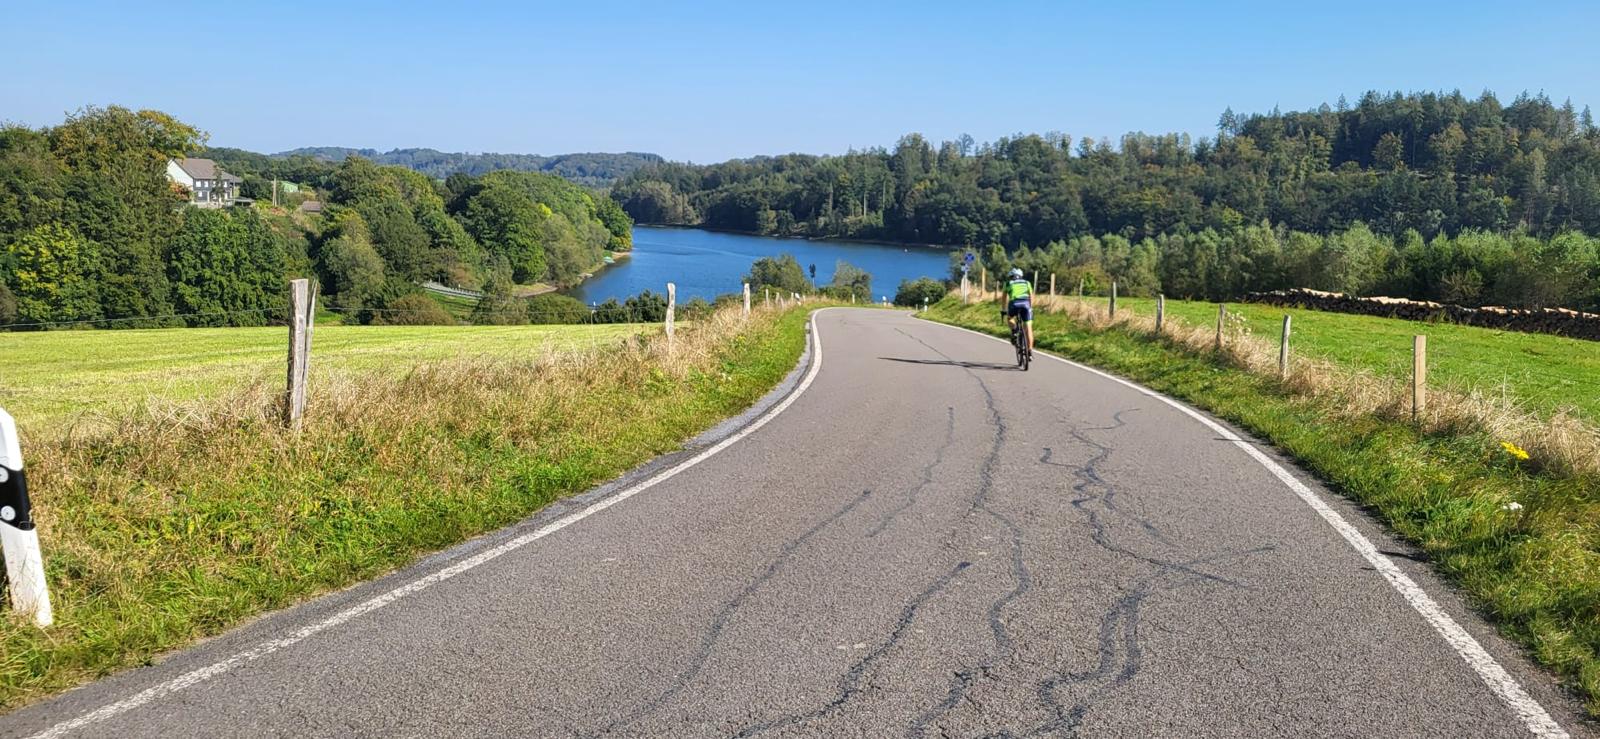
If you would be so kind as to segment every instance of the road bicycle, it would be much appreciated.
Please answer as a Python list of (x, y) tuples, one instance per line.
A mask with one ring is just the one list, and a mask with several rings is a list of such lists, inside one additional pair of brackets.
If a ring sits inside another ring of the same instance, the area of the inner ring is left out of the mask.
[(1028, 371), (1031, 360), (1031, 350), (1028, 346), (1023, 321), (1017, 320), (1011, 325), (1011, 343), (1016, 351), (1017, 359), (1017, 366), (1023, 371)]

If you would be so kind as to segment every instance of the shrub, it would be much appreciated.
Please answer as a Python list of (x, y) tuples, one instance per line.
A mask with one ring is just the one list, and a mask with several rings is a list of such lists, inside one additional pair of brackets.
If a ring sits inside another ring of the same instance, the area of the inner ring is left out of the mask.
[(943, 298), (947, 291), (946, 285), (940, 281), (925, 277), (914, 280), (902, 280), (893, 301), (895, 305), (906, 307), (920, 307), (925, 301), (929, 304), (936, 303)]
[(512, 325), (527, 324), (529, 320), (528, 302), (523, 299), (505, 295), (499, 295), (490, 293), (482, 298), (469, 317), (470, 324), (479, 325)]
[(534, 297), (526, 301), (529, 322), (536, 324), (572, 324), (590, 322), (590, 309), (580, 301), (572, 297), (556, 293), (545, 293)]

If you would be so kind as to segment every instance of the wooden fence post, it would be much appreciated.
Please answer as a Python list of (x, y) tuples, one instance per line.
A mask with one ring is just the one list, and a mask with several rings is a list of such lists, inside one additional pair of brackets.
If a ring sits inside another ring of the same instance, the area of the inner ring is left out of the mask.
[(1289, 368), (1289, 344), (1291, 332), (1291, 315), (1285, 314), (1283, 318), (1280, 342), (1279, 363), (1280, 379), (1287, 379)]
[(30, 617), (39, 628), (53, 624), (53, 613), (46, 581), (38, 535), (31, 514), (31, 504), (28, 497), (18, 434), (14, 419), (5, 410), (0, 410), (0, 550), (3, 554), (12, 610), (15, 614)]
[(1414, 338), (1413, 357), (1412, 396), (1412, 414), (1414, 422), (1420, 424), (1426, 407), (1427, 344), (1426, 335), (1416, 335)]
[(1156, 305), (1155, 333), (1160, 334), (1163, 328), (1165, 303), (1163, 294), (1158, 294)]
[(667, 302), (665, 318), (665, 333), (667, 337), (669, 351), (673, 348), (675, 327), (674, 325), (675, 311), (675, 300), (676, 288), (674, 283), (669, 282), (666, 286), (667, 292)]
[(1114, 279), (1111, 284), (1109, 302), (1109, 317), (1114, 319), (1116, 314), (1117, 290), (1117, 283)]
[(1056, 274), (1052, 272), (1050, 275), (1050, 284), (1049, 293), (1051, 297), (1054, 297), (1056, 293)]
[(743, 296), (743, 317), (748, 319), (751, 312), (751, 296), (750, 285), (746, 282), (742, 286)]
[(1226, 322), (1227, 318), (1227, 305), (1220, 302), (1216, 306), (1216, 350), (1221, 353), (1222, 347), (1222, 322)]
[(300, 430), (306, 402), (306, 393), (310, 332), (310, 288), (308, 279), (297, 279), (290, 282), (289, 335), (289, 345), (287, 365), (287, 385), (285, 405), (285, 421), (292, 430)]
[(1077, 289), (1076, 297), (1082, 298), (1084, 294), (1085, 282), (1085, 277), (1081, 274)]
[(987, 281), (986, 268), (980, 268), (980, 294), (983, 300), (988, 300), (987, 291)]
[(1038, 285), (1038, 274), (1037, 270), (1033, 270), (1032, 275), (1033, 279), (1030, 286), (1032, 289), (1036, 290)]
[(970, 303), (969, 296), (969, 281), (966, 273), (963, 272), (961, 283), (962, 299), (964, 305)]

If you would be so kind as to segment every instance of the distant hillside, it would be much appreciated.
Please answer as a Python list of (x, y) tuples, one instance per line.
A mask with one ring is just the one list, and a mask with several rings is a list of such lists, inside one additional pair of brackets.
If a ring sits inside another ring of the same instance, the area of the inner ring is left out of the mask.
[(662, 157), (654, 154), (633, 152), (619, 153), (580, 153), (552, 156), (491, 153), (474, 154), (445, 152), (424, 148), (397, 149), (382, 153), (376, 150), (341, 147), (305, 147), (270, 155), (275, 158), (308, 157), (328, 161), (340, 161), (351, 155), (362, 156), (382, 165), (404, 166), (435, 178), (443, 178), (458, 172), (476, 176), (498, 170), (532, 171), (554, 174), (583, 185), (605, 186), (647, 165), (662, 162)]

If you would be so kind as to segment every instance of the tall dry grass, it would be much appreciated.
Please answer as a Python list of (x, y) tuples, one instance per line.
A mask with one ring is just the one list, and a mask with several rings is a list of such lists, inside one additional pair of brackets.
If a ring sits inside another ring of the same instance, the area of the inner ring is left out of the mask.
[(0, 709), (130, 664), (252, 616), (400, 566), (421, 555), (522, 518), (551, 501), (587, 488), (667, 450), (760, 397), (792, 368), (805, 338), (802, 312), (758, 308), (747, 321), (736, 307), (680, 327), (671, 343), (659, 329), (594, 349), (531, 350), (525, 359), (468, 358), (421, 362), (407, 371), (318, 371), (313, 359), (307, 415), (299, 433), (288, 433), (281, 422), (282, 387), (263, 383), (213, 398), (181, 402), (156, 401), (88, 423), (47, 430), (24, 439), (33, 499), (58, 621), (44, 632), (19, 619), (0, 618)]
[[(1532, 464), (1557, 475), (1600, 474), (1600, 428), (1562, 411), (1544, 418), (1525, 410), (1504, 393), (1489, 393), (1478, 388), (1428, 387), (1423, 410), (1416, 421), (1423, 432), (1449, 434), (1480, 431), (1502, 441), (1511, 442), (1527, 452)], [(1412, 420), (1411, 383), (1291, 353), (1290, 370), (1281, 383), (1293, 394), (1329, 401), (1328, 406), (1350, 417), (1371, 415), (1390, 420)], [(1278, 338), (1254, 335), (1243, 320), (1224, 321), (1222, 351), (1216, 351), (1216, 326), (1198, 326), (1166, 316), (1159, 339), (1190, 354), (1214, 356), (1235, 367), (1273, 379), (1280, 376)], [(1104, 302), (1071, 297), (1038, 296), (1035, 303), (1043, 310), (1065, 316), (1095, 331), (1118, 329), (1155, 335), (1155, 316), (1121, 311), (1113, 318)]]

